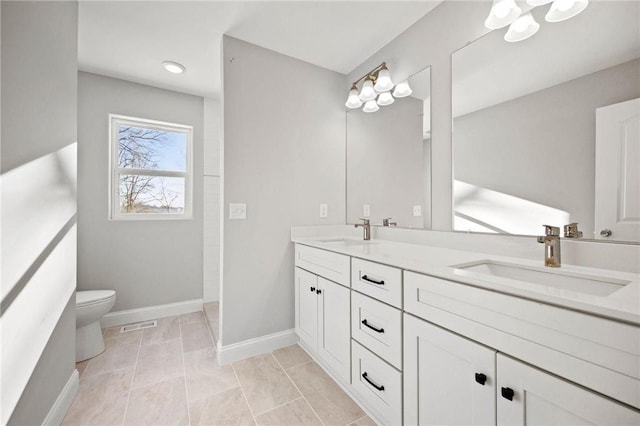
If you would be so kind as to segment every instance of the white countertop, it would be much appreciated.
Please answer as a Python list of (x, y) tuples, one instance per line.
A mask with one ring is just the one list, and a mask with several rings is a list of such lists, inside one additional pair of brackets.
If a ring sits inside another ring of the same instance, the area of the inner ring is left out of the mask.
[[(293, 242), (380, 263), (469, 285), (582, 312), (636, 325), (640, 325), (640, 275), (632, 273), (563, 264), (560, 268), (548, 268), (553, 273), (586, 275), (630, 282), (607, 296), (599, 296), (541, 284), (537, 284), (456, 268), (452, 266), (489, 260), (495, 262), (501, 262), (539, 269), (544, 268), (542, 254), (539, 261), (516, 257), (512, 257), (409, 243), (375, 239), (367, 242), (347, 236), (337, 235), (331, 237), (324, 235), (320, 237), (298, 236), (291, 237)], [(341, 244), (337, 239), (349, 240), (353, 244)]]

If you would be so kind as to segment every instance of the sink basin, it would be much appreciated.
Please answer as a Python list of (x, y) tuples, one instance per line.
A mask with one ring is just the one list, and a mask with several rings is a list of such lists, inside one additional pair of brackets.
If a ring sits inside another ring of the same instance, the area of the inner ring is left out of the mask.
[(358, 240), (345, 238), (330, 238), (326, 239), (319, 239), (315, 241), (325, 244), (329, 244), (337, 246), (343, 246), (347, 247), (352, 246), (357, 246), (371, 244), (371, 241)]
[(599, 296), (608, 296), (631, 282), (629, 281), (606, 277), (570, 272), (548, 268), (537, 268), (533, 266), (528, 266), (488, 260), (453, 266), (454, 268), (487, 275), (532, 283), (565, 290)]

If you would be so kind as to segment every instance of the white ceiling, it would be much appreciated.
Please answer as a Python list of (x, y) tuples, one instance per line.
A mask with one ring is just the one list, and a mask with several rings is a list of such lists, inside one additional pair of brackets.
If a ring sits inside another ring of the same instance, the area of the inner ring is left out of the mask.
[[(439, 4), (441, 0), (415, 1), (249, 1), (99, 1), (81, 0), (79, 4), (79, 28), (78, 63), (81, 70), (197, 95), (218, 98), (221, 84), (220, 64), (222, 35), (225, 34), (346, 75)], [(187, 72), (181, 75), (168, 74), (160, 65), (165, 59), (179, 62), (187, 68)]]

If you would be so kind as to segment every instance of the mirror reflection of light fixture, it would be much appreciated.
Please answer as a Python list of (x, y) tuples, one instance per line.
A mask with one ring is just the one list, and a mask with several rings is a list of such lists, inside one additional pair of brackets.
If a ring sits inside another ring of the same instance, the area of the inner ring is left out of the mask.
[(517, 19), (521, 13), (521, 9), (516, 4), (514, 0), (494, 0), (489, 15), (485, 21), (485, 26), (490, 29), (498, 29), (507, 26)]
[(393, 96), (397, 98), (400, 98), (408, 96), (412, 93), (412, 89), (411, 89), (407, 80), (405, 80), (400, 83), (397, 84), (393, 92)]
[(554, 0), (550, 9), (544, 19), (549, 22), (560, 22), (572, 18), (584, 10), (588, 4), (588, 0)]
[(493, 0), (493, 4), (488, 17), (485, 21), (485, 26), (492, 30), (501, 28), (507, 25), (510, 25), (504, 39), (509, 42), (515, 42), (524, 40), (532, 36), (538, 31), (540, 26), (533, 18), (531, 12), (534, 8), (546, 5), (552, 3), (550, 8), (545, 17), (546, 22), (559, 22), (572, 18), (584, 10), (588, 6), (589, 0), (526, 0), (526, 6), (524, 11), (516, 5), (515, 0)]
[[(379, 106), (383, 106), (390, 105), (395, 102), (395, 98), (405, 97), (413, 93), (406, 80), (395, 87), (391, 79), (390, 74), (385, 62), (379, 65), (361, 77), (352, 84), (345, 106), (351, 109), (359, 108), (364, 104), (363, 112), (375, 112), (379, 110)], [(358, 83), (364, 81), (359, 92), (358, 91)]]
[(510, 26), (504, 37), (505, 40), (509, 42), (516, 42), (524, 40), (534, 35), (539, 30), (540, 26), (534, 19), (530, 11), (515, 20)]

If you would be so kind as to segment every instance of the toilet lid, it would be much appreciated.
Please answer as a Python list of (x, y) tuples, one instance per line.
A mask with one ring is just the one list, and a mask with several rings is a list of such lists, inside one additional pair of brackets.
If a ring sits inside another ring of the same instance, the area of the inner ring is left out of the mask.
[(110, 298), (115, 297), (115, 291), (111, 290), (91, 290), (89, 291), (76, 291), (76, 306), (86, 305), (100, 302)]

